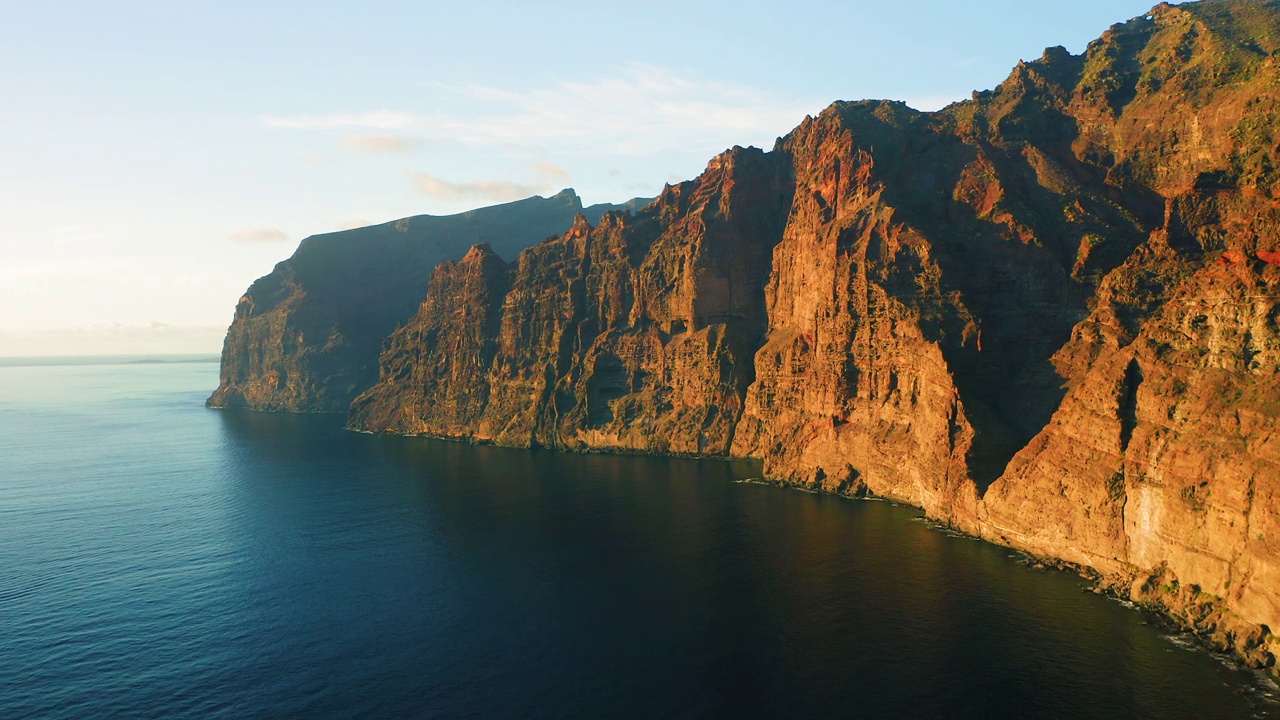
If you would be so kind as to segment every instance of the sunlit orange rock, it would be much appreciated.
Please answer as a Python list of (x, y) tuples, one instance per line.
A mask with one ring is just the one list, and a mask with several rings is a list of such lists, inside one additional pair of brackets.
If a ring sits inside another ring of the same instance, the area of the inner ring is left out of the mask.
[[(1018, 66), (1000, 86), (933, 114), (892, 102), (836, 103), (790, 132), (767, 151), (737, 147), (713, 159), (699, 178), (669, 187), (646, 208), (577, 220), (570, 229), (503, 262), (482, 247), (415, 279), (421, 292), (383, 347), (380, 381), (352, 404), (351, 427), (553, 448), (759, 458), (770, 478), (823, 490), (895, 498), (983, 538), (1093, 569), (1114, 592), (1156, 608), (1256, 666), (1274, 664), (1280, 613), (1280, 273), (1248, 261), (1276, 262), (1278, 252), (1255, 249), (1280, 235), (1280, 92), (1280, 11), (1275, 3), (1211, 1), (1168, 5), (1110, 29), (1077, 57), (1058, 47)], [(272, 343), (342, 347), (326, 321), (301, 327), (261, 309), (301, 298), (285, 273), (251, 293), (244, 317), (283, 325), (245, 339), (233, 325), (223, 376), (270, 361)]]

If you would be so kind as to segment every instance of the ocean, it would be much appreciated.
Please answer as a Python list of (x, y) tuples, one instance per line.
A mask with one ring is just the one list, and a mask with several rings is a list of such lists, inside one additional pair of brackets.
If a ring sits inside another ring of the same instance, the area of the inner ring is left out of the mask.
[(1087, 592), (1086, 582), (1066, 573), (1032, 570), (1016, 552), (932, 529), (914, 509), (744, 482), (761, 474), (755, 463), (554, 453), (345, 432), (341, 415), (302, 416), (206, 410), (201, 403), (217, 383), (217, 362), (208, 358), (107, 358), (94, 363), (0, 362), (0, 718), (509, 717), (1217, 718), (1275, 715), (1274, 685), (1192, 644), (1141, 611)]

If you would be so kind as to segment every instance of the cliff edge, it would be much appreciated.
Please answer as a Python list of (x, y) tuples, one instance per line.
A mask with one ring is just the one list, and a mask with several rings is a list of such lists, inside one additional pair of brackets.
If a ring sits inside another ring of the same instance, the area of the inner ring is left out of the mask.
[(207, 402), (209, 407), (301, 412), (346, 411), (352, 399), (377, 381), (379, 351), (385, 337), (412, 316), (425, 295), (427, 278), (439, 263), (459, 257), (474, 243), (487, 243), (507, 257), (568, 228), (579, 212), (598, 219), (603, 212), (641, 206), (646, 200), (637, 199), (621, 205), (594, 205), (586, 209), (572, 188), (548, 198), (536, 197), (449, 216), (415, 216), (373, 226), (307, 237), (290, 258), (278, 264), (271, 273), (255, 281), (238, 302), (222, 353), (220, 385)]
[(1001, 86), (931, 114), (888, 101), (836, 103), (780, 140), (770, 152), (737, 147), (712, 160), (700, 178), (670, 187), (643, 211), (577, 218), (567, 232), (521, 251), (509, 264), (484, 245), (437, 269), (423, 301), (383, 346), (379, 380), (351, 404), (351, 428), (553, 448), (762, 458), (769, 477), (825, 490), (896, 498), (977, 536), (1095, 569), (1113, 591), (1161, 609), (1256, 666), (1274, 666), (1280, 622), (1280, 61), (1280, 2), (1209, 1), (1166, 5), (1110, 29), (1078, 57), (1059, 47), (1017, 67)]

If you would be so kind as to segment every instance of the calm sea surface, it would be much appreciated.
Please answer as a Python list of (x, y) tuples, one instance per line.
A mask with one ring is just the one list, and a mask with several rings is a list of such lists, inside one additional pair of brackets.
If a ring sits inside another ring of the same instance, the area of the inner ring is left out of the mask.
[(200, 717), (965, 717), (1234, 718), (1274, 714), (1265, 684), (1146, 622), (1141, 613), (1084, 592), (1074, 576), (1030, 570), (1004, 549), (930, 530), (911, 509), (736, 482), (759, 472), (751, 464), (560, 454), (344, 433), (341, 418), (209, 411), (201, 404), (218, 379), (216, 363), (80, 365), (0, 366), (0, 718)]

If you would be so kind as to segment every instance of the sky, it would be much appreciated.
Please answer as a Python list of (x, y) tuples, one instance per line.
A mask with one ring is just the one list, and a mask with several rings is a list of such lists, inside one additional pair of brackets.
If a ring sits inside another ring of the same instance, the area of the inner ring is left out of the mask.
[(1046, 46), (1062, 45), (1075, 54), (1112, 24), (1147, 12), (1155, 0), (883, 0), (732, 2), (367, 2), (16, 2), (0, 0), (0, 308), (0, 356), (217, 352), (240, 294), (309, 235), (422, 214), (447, 214), (573, 186), (586, 204), (657, 195), (664, 183), (694, 178), (712, 156), (735, 144), (764, 147), (834, 101), (891, 97), (928, 111), (1000, 83), (1018, 61), (1038, 58)]

